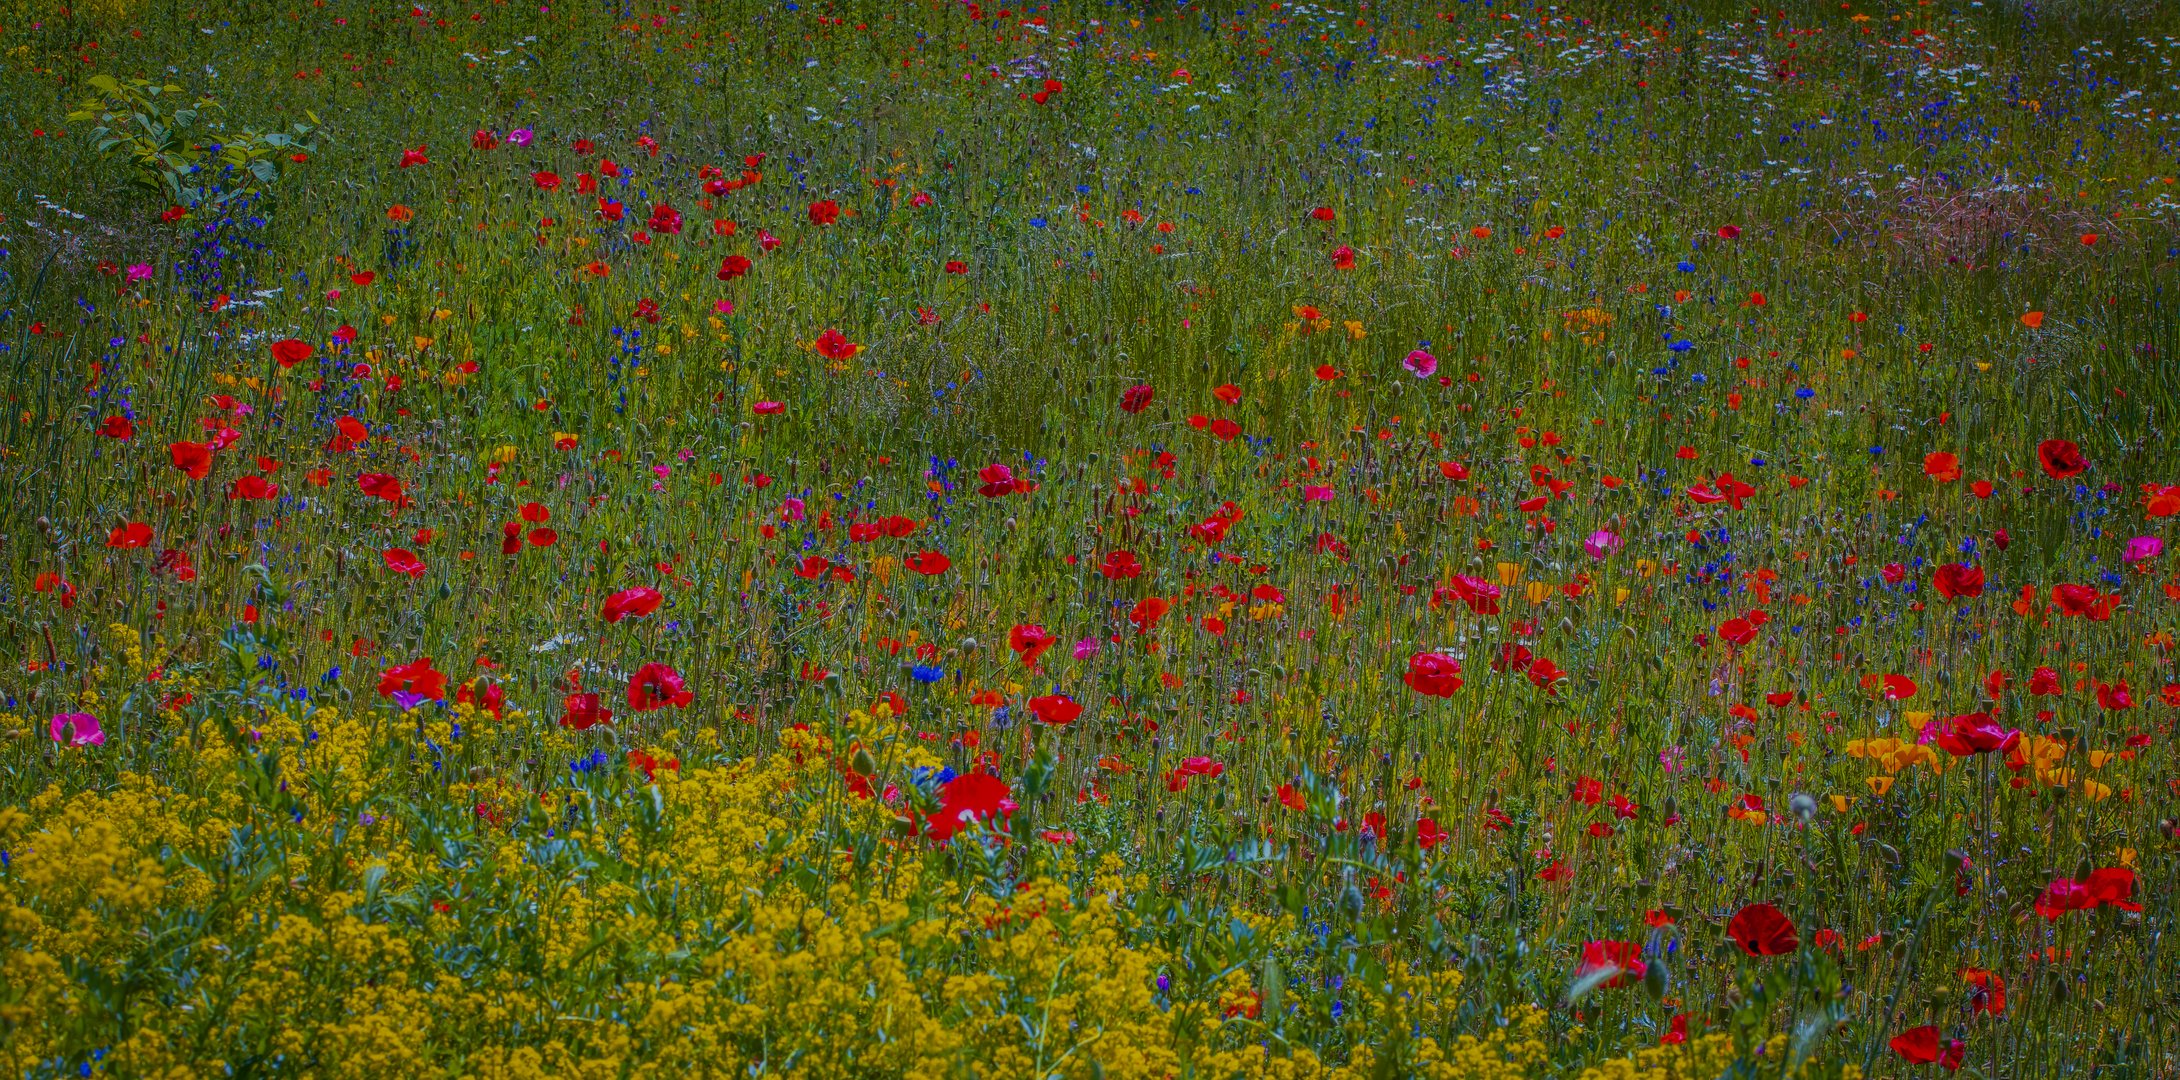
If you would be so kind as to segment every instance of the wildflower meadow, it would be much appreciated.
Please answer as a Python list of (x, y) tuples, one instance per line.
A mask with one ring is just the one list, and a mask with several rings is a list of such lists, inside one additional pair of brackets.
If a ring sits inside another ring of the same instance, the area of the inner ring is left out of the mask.
[(1344, 0), (415, 0), (0, 0), (0, 1072), (29, 1077), (1647, 1078), (2179, 1077), (2180, 691), (2180, 7), (2150, 0)]

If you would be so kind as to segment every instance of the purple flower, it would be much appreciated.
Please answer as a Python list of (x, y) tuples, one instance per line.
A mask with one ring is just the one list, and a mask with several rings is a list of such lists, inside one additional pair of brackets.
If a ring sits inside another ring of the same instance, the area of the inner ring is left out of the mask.
[(2157, 557), (2162, 554), (2164, 547), (2162, 539), (2154, 536), (2139, 536), (2129, 540), (2121, 557), (2123, 562), (2134, 563), (2146, 561)]
[(1584, 548), (1593, 560), (1601, 561), (1622, 548), (1624, 542), (1618, 535), (1608, 530), (1598, 530), (1589, 535), (1584, 542)]
[(1091, 658), (1097, 654), (1100, 648), (1100, 642), (1094, 637), (1087, 637), (1078, 641), (1073, 648), (1073, 655), (1078, 660)]
[(104, 746), (105, 738), (98, 719), (92, 714), (77, 712), (55, 714), (51, 719), (49, 729), (52, 739), (64, 745), (83, 746), (91, 745)]
[(507, 137), (507, 143), (519, 147), (527, 147), (533, 144), (534, 138), (534, 130), (527, 128), (520, 128), (510, 132)]
[(1410, 352), (1403, 360), (1403, 366), (1418, 378), (1426, 378), (1432, 376), (1437, 370), (1438, 362), (1434, 356), (1426, 350), (1419, 348)]

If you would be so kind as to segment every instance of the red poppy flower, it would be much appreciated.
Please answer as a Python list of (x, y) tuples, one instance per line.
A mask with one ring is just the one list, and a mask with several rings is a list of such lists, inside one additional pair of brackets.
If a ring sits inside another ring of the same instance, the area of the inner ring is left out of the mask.
[(285, 369), (293, 367), (299, 363), (310, 358), (314, 350), (309, 343), (293, 338), (287, 338), (273, 343), (271, 347), (272, 356), (281, 368)]
[(609, 723), (612, 716), (610, 710), (601, 707), (600, 695), (593, 693), (576, 693), (567, 695), (564, 701), (564, 711), (560, 721), (561, 726), (580, 731), (587, 730), (596, 725)]
[(1960, 563), (1950, 563), (1939, 566), (1933, 575), (1933, 586), (1940, 596), (1948, 599), (1965, 597), (1972, 598), (1982, 595), (1986, 575), (1980, 568)]
[(1728, 933), (1737, 946), (1750, 956), (1776, 956), (1792, 953), (1800, 944), (1794, 923), (1775, 907), (1767, 903), (1755, 903), (1742, 908), (1729, 922)]
[(1975, 1011), (1996, 1016), (2003, 1015), (2006, 1007), (2005, 983), (2002, 977), (1989, 970), (1971, 967), (1961, 970), (1961, 977), (1971, 986), (1970, 997)]
[(126, 417), (117, 415), (105, 418), (97, 432), (102, 436), (122, 441), (126, 441), (134, 437), (133, 423)]
[(1937, 738), (1938, 745), (1956, 757), (1966, 757), (1982, 753), (2004, 753), (2013, 750), (2023, 736), (2019, 730), (2001, 727), (1989, 714), (1980, 712), (1952, 717), (1948, 729)]
[(1555, 662), (1547, 658), (1538, 658), (1530, 666), (1526, 673), (1526, 678), (1534, 685), (1546, 691), (1548, 695), (1557, 693), (1555, 684), (1566, 678), (1566, 673), (1557, 666)]
[(1450, 591), (1452, 596), (1463, 601), (1475, 615), (1499, 614), (1498, 598), (1502, 595), (1499, 587), (1481, 579), (1465, 575), (1454, 575), (1450, 584), (1440, 592)]
[(1312, 219), (1322, 222), (1333, 222), (1336, 218), (1336, 213), (1332, 208), (1320, 206), (1313, 209), (1310, 214)]
[(958, 260), (948, 260), (943, 267), (944, 274), (961, 275), (968, 273), (968, 267), (965, 262)]
[(406, 501), (402, 482), (397, 478), (389, 474), (377, 473), (364, 473), (357, 476), (357, 483), (360, 491), (367, 495), (386, 501), (402, 504)]
[(659, 608), (663, 601), (663, 594), (657, 589), (639, 586), (617, 592), (608, 598), (601, 609), (601, 616), (606, 623), (617, 623), (626, 618), (648, 616)]
[(904, 562), (908, 569), (925, 576), (933, 576), (944, 573), (952, 565), (949, 557), (939, 551), (920, 551), (905, 557)]
[(1903, 700), (1913, 697), (1919, 689), (1916, 683), (1904, 675), (1896, 674), (1888, 674), (1882, 678), (1882, 696), (1888, 700)]
[(1139, 601), (1130, 611), (1128, 619), (1141, 633), (1148, 633), (1170, 609), (1170, 602), (1160, 597), (1153, 596)]
[(439, 700), (444, 699), (445, 675), (431, 668), (433, 661), (429, 656), (405, 664), (391, 667), (382, 672), (377, 685), (377, 692), (382, 696), (391, 696), (396, 693), (405, 693), (428, 699)]
[(2068, 583), (2053, 586), (2053, 599), (2064, 615), (2079, 616), (2091, 614), (2100, 596), (2099, 592), (2093, 587)]
[(2110, 904), (2125, 911), (2142, 912), (2143, 906), (2131, 899), (2136, 889), (2136, 875), (2131, 868), (2120, 866), (2093, 870), (2081, 882), (2093, 904)]
[(2062, 693), (2058, 672), (2054, 669), (2047, 666), (2035, 669), (2030, 678), (2029, 693), (2034, 696), (2052, 696)]
[(1133, 414), (1142, 412), (1152, 401), (1155, 395), (1154, 388), (1147, 384), (1137, 384), (1129, 387), (1123, 393), (1120, 405), (1123, 411)]
[(1423, 817), (1418, 821), (1415, 834), (1418, 845), (1425, 851), (1429, 851), (1450, 838), (1451, 834), (1447, 832), (1431, 817)]
[(1032, 713), (1039, 722), (1055, 726), (1068, 724), (1079, 717), (1084, 707), (1063, 693), (1030, 698), (1028, 705)]
[(683, 229), (683, 215), (668, 204), (658, 204), (653, 207), (652, 213), (647, 223), (648, 228), (655, 233), (667, 235), (678, 235)]
[(838, 329), (827, 329), (814, 341), (814, 347), (819, 354), (830, 360), (842, 361), (853, 358), (861, 347), (850, 341)]
[(202, 479), (209, 473), (212, 457), (212, 448), (207, 444), (183, 441), (178, 441), (170, 444), (170, 460), (174, 468), (183, 472), (191, 479)]
[(1341, 270), (1352, 270), (1356, 264), (1356, 258), (1354, 250), (1345, 244), (1335, 249), (1331, 256), (1332, 263), (1335, 268)]
[(106, 547), (120, 549), (141, 548), (149, 545), (154, 535), (150, 525), (140, 522), (131, 522), (114, 528), (110, 531)]
[(747, 257), (737, 254), (731, 254), (724, 257), (715, 275), (718, 280), (731, 281), (746, 275), (752, 264)]
[(2045, 473), (2055, 479), (2067, 479), (2085, 471), (2088, 465), (2078, 446), (2072, 441), (2055, 439), (2042, 441), (2037, 448), (2039, 462)]
[(1581, 960), (1575, 972), (1576, 979), (1581, 980), (1610, 971), (1617, 973), (1600, 985), (1606, 988), (1622, 987), (1642, 978), (1647, 970), (1647, 964), (1642, 960), (1640, 947), (1631, 942), (1614, 940), (1596, 940), (1583, 943)]
[(1438, 653), (1418, 652), (1411, 655), (1407, 669), (1401, 680), (1412, 689), (1427, 696), (1438, 697), (1449, 697), (1463, 685), (1460, 663), (1452, 657)]
[(393, 548), (382, 551), (382, 559), (387, 568), (391, 571), (420, 579), (426, 571), (425, 563), (413, 552), (403, 548)]
[(1010, 649), (1015, 652), (1026, 667), (1034, 667), (1043, 654), (1055, 643), (1056, 638), (1039, 625), (1016, 625), (1009, 631), (1008, 644)]
[(2101, 681), (2096, 684), (2097, 699), (2101, 708), (2111, 712), (2134, 708), (2134, 703), (2130, 688), (2124, 679), (2115, 684), (2107, 684)]
[(430, 163), (423, 146), (403, 150), (398, 167), (404, 169)]
[(1004, 465), (986, 465), (981, 469), (977, 469), (977, 480), (983, 480), (983, 485), (976, 492), (991, 500), (1021, 491), (1036, 491), (1038, 484), (1029, 480), (1021, 480), (1014, 475), (1014, 470)]
[(1009, 814), (1014, 807), (1009, 786), (999, 778), (983, 772), (973, 772), (950, 779), (940, 790), (941, 805), (939, 810), (927, 816), (928, 835), (932, 840), (945, 841), (967, 824)]
[(259, 475), (252, 474), (239, 477), (230, 483), (227, 496), (230, 500), (246, 500), (263, 501), (277, 498), (279, 492), (277, 486)]
[(1145, 568), (1131, 551), (1117, 550), (1107, 554), (1097, 569), (1100, 574), (1112, 580), (1130, 579), (1141, 575)]
[(344, 453), (366, 443), (370, 437), (368, 427), (358, 418), (351, 416), (341, 416), (335, 422), (336, 433), (327, 441), (326, 450), (332, 453)]
[(1954, 453), (1940, 451), (1927, 454), (1923, 461), (1923, 468), (1926, 474), (1934, 480), (1941, 483), (1948, 483), (1958, 480), (1962, 474), (1958, 457)]
[(827, 226), (836, 222), (840, 215), (840, 208), (831, 199), (810, 203), (807, 210), (808, 219), (813, 225)]
[(1738, 646), (1748, 645), (1756, 639), (1758, 627), (1748, 619), (1741, 617), (1735, 617), (1727, 620), (1718, 627), (1718, 634), (1721, 639)]
[(687, 707), (693, 700), (693, 694), (686, 689), (682, 676), (670, 666), (662, 663), (646, 663), (631, 677), (627, 691), (627, 703), (632, 711), (647, 712), (667, 707)]
[(1941, 1045), (1940, 1030), (1934, 1025), (1924, 1025), (1903, 1032), (1890, 1040), (1889, 1046), (1899, 1057), (1913, 1064), (1929, 1064), (1938, 1061)]

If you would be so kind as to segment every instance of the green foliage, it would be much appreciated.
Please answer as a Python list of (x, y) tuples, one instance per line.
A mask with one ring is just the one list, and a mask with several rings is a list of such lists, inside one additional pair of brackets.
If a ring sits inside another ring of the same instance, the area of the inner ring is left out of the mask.
[(225, 111), (222, 103), (204, 95), (185, 101), (183, 87), (137, 78), (122, 80), (100, 73), (85, 81), (98, 95), (82, 102), (67, 118), (72, 122), (93, 122), (89, 137), (99, 157), (124, 163), (133, 186), (161, 195), (171, 204), (192, 211), (263, 193), (282, 178), (282, 162), (305, 158), (314, 150), (313, 135), (322, 135), (317, 114), (306, 110), (307, 122), (293, 123), (285, 132), (248, 129), (229, 135), (212, 115)]

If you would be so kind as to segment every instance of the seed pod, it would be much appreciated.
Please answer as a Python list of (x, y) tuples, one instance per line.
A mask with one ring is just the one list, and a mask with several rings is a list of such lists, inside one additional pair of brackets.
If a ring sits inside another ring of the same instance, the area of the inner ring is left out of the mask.
[(1670, 989), (1670, 977), (1664, 957), (1660, 955), (1650, 960), (1647, 964), (1642, 981), (1645, 992), (1655, 1001), (1663, 998)]
[(875, 762), (866, 748), (858, 747), (851, 760), (851, 767), (858, 776), (868, 777), (874, 774), (876, 767)]

